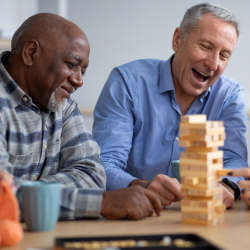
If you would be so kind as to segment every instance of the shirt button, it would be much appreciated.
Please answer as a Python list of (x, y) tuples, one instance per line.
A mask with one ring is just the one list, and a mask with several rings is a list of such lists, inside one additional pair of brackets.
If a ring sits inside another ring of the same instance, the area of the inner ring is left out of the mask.
[(178, 136), (174, 139), (177, 141), (179, 141), (179, 137)]
[(35, 182), (37, 180), (37, 176), (35, 176), (34, 179)]
[(26, 102), (28, 101), (28, 98), (27, 97), (23, 97), (23, 101)]
[(47, 145), (45, 143), (44, 149), (45, 147), (45, 151), (47, 149)]

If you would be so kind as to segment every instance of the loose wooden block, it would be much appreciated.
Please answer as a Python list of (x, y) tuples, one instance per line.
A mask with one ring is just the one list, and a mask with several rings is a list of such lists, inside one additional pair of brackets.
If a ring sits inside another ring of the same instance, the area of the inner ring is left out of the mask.
[(181, 122), (186, 123), (205, 123), (207, 120), (207, 116), (205, 114), (201, 114), (199, 115), (191, 115), (181, 116)]
[(224, 220), (224, 216), (219, 216), (221, 217), (218, 217), (208, 221), (204, 220), (188, 219), (186, 219), (182, 218), (181, 222), (182, 224), (193, 225), (198, 225), (209, 226), (222, 224)]
[(232, 172), (232, 169), (220, 169), (222, 170), (217, 170), (217, 176), (220, 176), (218, 177), (229, 175), (230, 172)]
[[(180, 172), (183, 171), (210, 171), (223, 169), (223, 165), (222, 163), (218, 163), (206, 165), (202, 164), (184, 164), (181, 160), (180, 158), (180, 160), (181, 162), (179, 166)], [(217, 177), (217, 171), (216, 173), (216, 179)]]
[(219, 187), (218, 187), (208, 190), (186, 188), (181, 188), (181, 193), (187, 196), (197, 196), (206, 197), (213, 196), (219, 194), (223, 194), (223, 188)]
[(184, 158), (193, 159), (198, 159), (203, 160), (216, 159), (223, 158), (223, 151), (219, 150), (221, 151), (209, 152), (187, 152), (185, 151), (180, 153), (180, 156), (183, 160)]

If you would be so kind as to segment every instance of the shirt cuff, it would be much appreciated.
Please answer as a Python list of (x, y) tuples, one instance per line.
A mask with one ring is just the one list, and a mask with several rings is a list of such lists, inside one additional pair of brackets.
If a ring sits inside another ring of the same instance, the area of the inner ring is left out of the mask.
[(104, 190), (98, 189), (72, 188), (62, 188), (61, 199), (60, 219), (65, 220), (79, 219), (86, 218), (98, 218), (100, 215), (102, 201), (103, 191)]

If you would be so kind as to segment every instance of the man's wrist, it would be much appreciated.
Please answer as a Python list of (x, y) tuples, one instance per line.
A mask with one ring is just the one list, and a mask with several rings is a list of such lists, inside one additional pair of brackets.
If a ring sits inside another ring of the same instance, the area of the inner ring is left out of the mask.
[(139, 185), (145, 188), (148, 188), (149, 184), (150, 186), (151, 181), (147, 180), (136, 179), (132, 181), (128, 186), (137, 185)]
[(232, 182), (226, 178), (225, 177), (222, 181), (222, 183), (228, 185), (226, 186), (230, 187), (231, 191), (232, 189), (234, 194), (235, 200), (238, 198), (239, 198), (240, 194), (240, 190), (238, 186), (233, 182)]

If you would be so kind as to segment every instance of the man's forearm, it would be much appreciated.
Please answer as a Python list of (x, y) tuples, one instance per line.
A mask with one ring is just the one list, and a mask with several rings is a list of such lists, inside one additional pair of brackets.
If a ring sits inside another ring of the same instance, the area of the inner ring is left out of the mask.
[(151, 181), (147, 180), (136, 179), (132, 181), (129, 185), (130, 186), (135, 185), (139, 185), (145, 188), (148, 188), (149, 184), (150, 186)]

